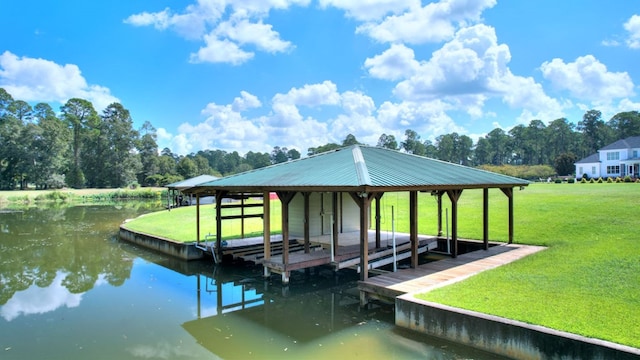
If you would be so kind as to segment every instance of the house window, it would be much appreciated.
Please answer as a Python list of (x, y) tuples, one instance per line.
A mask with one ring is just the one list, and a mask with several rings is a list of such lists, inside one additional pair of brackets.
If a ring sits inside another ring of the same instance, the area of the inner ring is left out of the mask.
[(638, 156), (638, 150), (633, 150), (633, 158), (637, 158)]
[(581, 165), (579, 168), (578, 174), (583, 174), (583, 168)]
[(592, 171), (591, 172), (594, 176), (596, 173), (596, 167), (594, 166), (592, 166)]
[(620, 166), (616, 165), (617, 166), (607, 166), (607, 174), (619, 174), (620, 172)]
[(607, 160), (619, 160), (619, 152), (607, 152)]

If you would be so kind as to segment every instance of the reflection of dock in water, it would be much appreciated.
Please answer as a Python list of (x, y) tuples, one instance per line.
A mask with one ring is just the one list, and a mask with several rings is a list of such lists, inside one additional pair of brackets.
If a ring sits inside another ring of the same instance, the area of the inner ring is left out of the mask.
[[(292, 273), (291, 286), (282, 285), (280, 281), (264, 281), (259, 278), (247, 278), (234, 280), (227, 282), (219, 278), (217, 273), (214, 279), (201, 274), (200, 291), (202, 297), (209, 295), (215, 297), (216, 309), (207, 309), (203, 306), (201, 317), (182, 324), (183, 328), (202, 346), (221, 358), (244, 358), (251, 355), (261, 358), (280, 358), (284, 355), (295, 356), (297, 349), (308, 347), (336, 332), (360, 325), (363, 311), (370, 311), (372, 316), (388, 318), (391, 323), (393, 317), (392, 308), (371, 306), (366, 310), (360, 308), (357, 287), (358, 275), (352, 271), (342, 271), (336, 272), (328, 268), (315, 268)], [(225, 267), (217, 267), (224, 272)]]

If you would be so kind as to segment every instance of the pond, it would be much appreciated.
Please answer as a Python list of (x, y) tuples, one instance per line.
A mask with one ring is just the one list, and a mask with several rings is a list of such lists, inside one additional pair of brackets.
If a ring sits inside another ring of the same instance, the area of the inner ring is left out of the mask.
[(289, 286), (283, 287), (278, 276), (264, 280), (260, 266), (216, 266), (210, 261), (182, 262), (117, 240), (118, 226), (122, 221), (159, 208), (160, 204), (127, 203), (118, 205), (96, 205), (0, 210), (0, 358), (5, 359), (266, 359), (319, 359), (345, 357), (356, 359), (497, 359), (494, 355), (396, 328), (392, 306), (377, 304), (361, 309), (356, 291), (358, 274), (351, 270), (333, 271), (321, 268), (293, 273)]

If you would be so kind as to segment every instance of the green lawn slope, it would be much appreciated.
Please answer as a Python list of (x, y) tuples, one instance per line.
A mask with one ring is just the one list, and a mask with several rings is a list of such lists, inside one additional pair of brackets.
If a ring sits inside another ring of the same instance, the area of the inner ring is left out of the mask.
[[(605, 184), (535, 184), (515, 193), (515, 243), (549, 246), (546, 250), (521, 260), (475, 276), (463, 282), (417, 296), (422, 299), (508, 318), (640, 348), (640, 224), (637, 219), (640, 206), (640, 184), (631, 183)], [(460, 224), (462, 236), (480, 238), (481, 231), (476, 229), (466, 233)], [(468, 200), (477, 195), (469, 191), (461, 196), (469, 195)]]

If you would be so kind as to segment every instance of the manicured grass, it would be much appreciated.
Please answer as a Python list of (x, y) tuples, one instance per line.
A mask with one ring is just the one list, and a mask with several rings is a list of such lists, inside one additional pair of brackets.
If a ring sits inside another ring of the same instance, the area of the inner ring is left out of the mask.
[[(638, 218), (636, 212), (640, 204), (640, 184), (624, 183), (620, 184), (535, 184), (515, 194), (515, 242), (549, 246), (546, 250), (516, 262), (475, 276), (466, 281), (417, 296), (422, 299), (491, 314), (636, 347), (640, 347), (640, 264), (638, 257), (640, 250)], [(481, 229), (472, 229), (475, 225), (460, 223), (462, 236), (480, 238)], [(503, 230), (496, 225), (496, 231), (500, 238)], [(471, 195), (471, 191), (461, 196)]]
[[(514, 190), (514, 243), (549, 246), (548, 249), (508, 265), (482, 273), (465, 281), (418, 296), (423, 299), (545, 326), (556, 329), (640, 348), (640, 275), (640, 249), (638, 217), (635, 213), (640, 205), (640, 183), (596, 184), (552, 184), (533, 184), (521, 191)], [(191, 206), (147, 215), (126, 224), (131, 229), (160, 235), (182, 241), (195, 241), (195, 207)], [(465, 190), (459, 201), (458, 235), (462, 238), (482, 239), (482, 190)], [(508, 204), (506, 196), (500, 190), (490, 190), (489, 195), (489, 234), (491, 240), (508, 241)], [(381, 228), (391, 231), (391, 209), (393, 206), (397, 232), (408, 232), (408, 193), (387, 193), (382, 197)], [(424, 234), (435, 234), (437, 230), (436, 198), (427, 193), (419, 193), (419, 233)], [(212, 205), (201, 206), (201, 234), (215, 233), (215, 213)], [(280, 231), (280, 201), (271, 201), (272, 231)], [(236, 238), (240, 231), (239, 220), (223, 221), (223, 233)], [(245, 231), (262, 235), (262, 219), (249, 219)], [(448, 197), (443, 196), (443, 208), (450, 208)]]
[[(144, 215), (126, 223), (125, 227), (131, 230), (151, 234), (156, 234), (172, 240), (184, 242), (196, 242), (196, 230), (197, 206), (185, 206)], [(201, 205), (200, 210), (200, 240), (204, 240), (207, 234), (216, 235), (215, 205)], [(222, 238), (227, 240), (241, 237), (242, 225), (240, 219), (222, 220)], [(250, 218), (245, 220), (244, 232), (246, 237), (262, 236), (263, 232), (262, 218)], [(271, 201), (271, 234), (280, 233), (281, 227), (280, 223), (281, 219), (280, 205), (279, 201)], [(240, 209), (223, 209), (223, 215), (240, 215)], [(262, 213), (262, 207), (256, 208), (247, 208), (244, 213), (249, 214)]]

